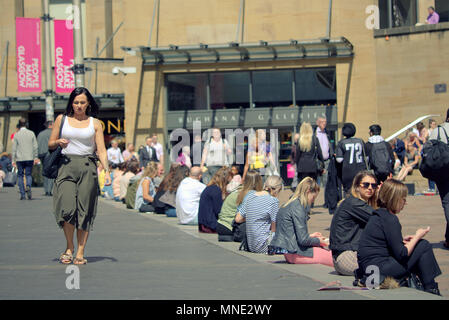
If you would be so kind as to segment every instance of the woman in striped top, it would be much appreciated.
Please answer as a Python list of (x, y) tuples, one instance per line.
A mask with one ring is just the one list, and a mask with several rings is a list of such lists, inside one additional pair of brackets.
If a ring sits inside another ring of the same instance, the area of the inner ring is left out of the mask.
[(270, 231), (274, 233), (276, 228), (276, 216), (279, 209), (279, 200), (276, 198), (283, 187), (282, 179), (277, 176), (269, 176), (264, 185), (264, 190), (260, 191), (250, 190), (245, 196), (241, 204), (238, 206), (235, 220), (238, 224), (246, 221), (246, 231), (249, 250), (255, 253), (267, 253), (271, 234)]

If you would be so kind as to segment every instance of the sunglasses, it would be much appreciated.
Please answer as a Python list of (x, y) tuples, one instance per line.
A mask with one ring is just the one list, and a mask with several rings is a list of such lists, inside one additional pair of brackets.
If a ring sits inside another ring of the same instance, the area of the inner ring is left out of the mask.
[(366, 183), (361, 183), (361, 187), (365, 189), (368, 189), (371, 184), (372, 189), (377, 189), (378, 185), (377, 183), (372, 183), (364, 182)]

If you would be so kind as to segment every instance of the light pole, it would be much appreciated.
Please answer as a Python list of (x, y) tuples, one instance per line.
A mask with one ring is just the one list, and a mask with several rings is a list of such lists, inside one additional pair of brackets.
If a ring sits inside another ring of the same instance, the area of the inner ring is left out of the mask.
[(73, 0), (74, 20), (74, 64), (73, 69), (75, 77), (75, 87), (84, 87), (85, 77), (84, 78), (85, 72), (83, 52), (82, 32), (81, 25), (82, 27), (81, 18), (81, 0)]
[(45, 38), (45, 70), (46, 76), (45, 80), (46, 86), (45, 94), (46, 98), (46, 121), (54, 121), (54, 113), (53, 90), (52, 74), (51, 61), (51, 33), (50, 22), (52, 19), (49, 14), (49, 0), (42, 0), (43, 12), (43, 17), (41, 18), (44, 22)]

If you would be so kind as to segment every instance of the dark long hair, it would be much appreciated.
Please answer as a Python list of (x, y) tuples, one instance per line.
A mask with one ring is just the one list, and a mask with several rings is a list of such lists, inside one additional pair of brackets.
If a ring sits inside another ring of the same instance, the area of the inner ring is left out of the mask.
[(86, 110), (86, 115), (88, 116), (97, 117), (99, 109), (98, 105), (93, 97), (87, 89), (83, 87), (77, 87), (71, 92), (66, 109), (65, 113), (64, 114), (68, 116), (72, 116), (74, 113), (73, 106), (73, 102), (76, 96), (83, 94), (85, 94), (87, 98), (89, 105), (87, 109)]

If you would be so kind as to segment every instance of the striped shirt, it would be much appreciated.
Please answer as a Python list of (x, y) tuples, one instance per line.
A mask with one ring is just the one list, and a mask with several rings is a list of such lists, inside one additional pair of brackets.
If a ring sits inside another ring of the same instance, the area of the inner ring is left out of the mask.
[(260, 253), (267, 253), (268, 249), (268, 241), (270, 234), (271, 223), (276, 222), (276, 216), (279, 209), (279, 200), (271, 195), (265, 195), (257, 196), (255, 191), (251, 190), (246, 195), (242, 203), (238, 206), (237, 210), (246, 220), (246, 229), (248, 245), (251, 252)]

